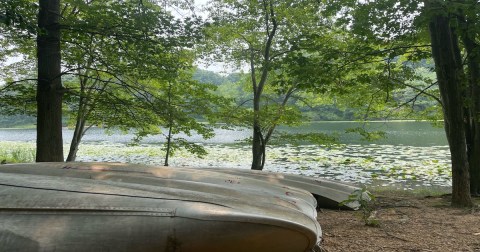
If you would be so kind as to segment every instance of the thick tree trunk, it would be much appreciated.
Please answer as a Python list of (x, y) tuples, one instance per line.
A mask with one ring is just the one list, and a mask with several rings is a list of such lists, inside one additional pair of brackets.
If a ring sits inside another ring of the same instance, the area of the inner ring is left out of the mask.
[[(464, 109), (468, 110), (465, 113), (466, 140), (467, 146), (467, 153), (469, 165), (470, 181), (470, 191), (472, 195), (479, 195), (480, 191), (479, 182), (480, 184), (479, 174), (478, 173), (480, 165), (480, 124), (478, 123), (479, 117), (474, 114), (475, 109), (473, 108), (471, 104)], [(472, 97), (472, 91), (470, 86), (470, 92), (468, 97)]]
[(254, 109), (253, 130), (252, 149), (252, 163), (251, 170), (263, 170), (265, 161), (265, 155), (266, 145), (264, 137), (262, 133), (260, 122), (260, 95), (257, 91), (254, 95), (253, 107)]
[(464, 11), (460, 9), (458, 17), (461, 29), (461, 36), (465, 49), (467, 57), (468, 74), (467, 107), (467, 116), (466, 121), (468, 125), (467, 142), (469, 162), (471, 195), (480, 195), (480, 46), (475, 41), (475, 37), (478, 33), (471, 32), (470, 28), (474, 26), (469, 19), (464, 15)]
[(466, 15), (465, 6), (475, 6), (476, 1), (460, 1), (464, 5), (458, 5), (459, 8), (454, 12), (459, 25), (454, 27), (457, 28), (465, 49), (467, 76), (468, 81), (463, 94), (465, 98), (465, 117), (467, 152), (469, 162), (470, 184), (470, 190), (472, 195), (480, 195), (480, 45), (474, 41), (478, 34), (474, 29), (476, 20), (475, 17), (470, 17)]
[(39, 7), (38, 24), (39, 28), (37, 40), (38, 73), (37, 100), (37, 141), (36, 162), (61, 161), (62, 163), (64, 159), (63, 152), (62, 125), (62, 89), (61, 76), (60, 31), (59, 19), (60, 7), (60, 0), (39, 0)]
[(467, 54), (469, 88), (468, 100), (470, 100), (468, 107), (469, 111), (467, 120), (470, 124), (468, 137), (467, 142), (469, 147), (468, 151), (470, 170), (470, 177), (471, 193), (474, 195), (480, 195), (480, 54), (480, 47), (470, 38), (468, 34), (464, 34), (462, 35)]
[[(449, 26), (449, 17), (445, 15), (437, 14), (432, 16), (429, 27), (432, 45), (432, 53), (436, 67), (436, 72), (442, 99), (446, 133), (450, 148), (452, 167), (452, 205), (457, 206), (472, 206), (473, 204), (470, 194), (470, 182), (466, 140), (465, 133), (466, 135), (464, 120), (464, 99), (462, 99), (462, 84), (464, 77), (459, 48), (457, 35), (454, 29)], [(427, 7), (439, 7), (437, 6), (429, 6), (427, 1)]]
[(470, 177), (471, 175), (470, 182), (471, 189), (470, 191), (472, 195), (476, 196), (480, 196), (480, 132), (479, 128), (480, 126), (478, 122), (477, 122), (475, 126), (475, 138), (473, 139), (473, 143), (471, 151), (469, 156), (470, 170)]
[(253, 157), (251, 169), (254, 170), (263, 170), (265, 161), (265, 146), (263, 136), (259, 125), (254, 125), (253, 130), (252, 152)]

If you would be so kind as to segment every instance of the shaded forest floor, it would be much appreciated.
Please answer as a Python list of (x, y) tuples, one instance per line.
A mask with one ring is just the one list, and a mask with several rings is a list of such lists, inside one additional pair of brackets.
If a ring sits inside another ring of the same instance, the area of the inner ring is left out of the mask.
[[(350, 211), (322, 210), (318, 213), (318, 220), (322, 226), (323, 236), (322, 249), (327, 252), (338, 251), (480, 251), (480, 210), (478, 206), (472, 209), (460, 209), (450, 207), (450, 196), (421, 196), (413, 194), (394, 192), (381, 192), (376, 194), (376, 201), (373, 206), (375, 210), (375, 217), (378, 221), (379, 227), (366, 226), (357, 212)], [(480, 198), (475, 198), (476, 203), (480, 205)]]

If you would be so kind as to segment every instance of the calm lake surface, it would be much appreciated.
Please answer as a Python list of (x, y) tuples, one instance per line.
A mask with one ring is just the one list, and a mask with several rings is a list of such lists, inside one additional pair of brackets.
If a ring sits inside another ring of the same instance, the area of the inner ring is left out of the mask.
[[(339, 134), (341, 143), (346, 144), (356, 144), (367, 145), (371, 144), (388, 145), (425, 146), (446, 146), (447, 142), (443, 128), (434, 127), (428, 122), (402, 121), (396, 122), (371, 122), (367, 125), (355, 122), (314, 122), (294, 128), (279, 127), (279, 130), (294, 133), (300, 133), (319, 132), (329, 134)], [(216, 129), (216, 136), (210, 139), (203, 139), (197, 135), (190, 136), (180, 135), (189, 141), (199, 143), (222, 144), (234, 143), (251, 136), (251, 131), (248, 129), (226, 130), (222, 129)], [(92, 128), (87, 132), (82, 141), (89, 143), (107, 142), (114, 143), (129, 143), (134, 136), (133, 134), (123, 134), (116, 132), (112, 134), (106, 134), (104, 130), (100, 128)], [(0, 129), (0, 141), (35, 141), (36, 137), (36, 129)], [(344, 134), (345, 130), (349, 128), (362, 127), (363, 125), (367, 130), (382, 131), (386, 132), (386, 138), (372, 142), (363, 141), (357, 134), (353, 133)], [(159, 136), (151, 136), (144, 139), (141, 143), (148, 144), (152, 144), (164, 142), (163, 138)], [(64, 128), (63, 132), (64, 144), (70, 143), (73, 134), (73, 130)]]
[[(364, 127), (369, 130), (380, 130), (386, 132), (387, 138), (372, 142), (363, 141), (356, 133), (344, 134), (346, 129), (364, 126), (356, 122), (315, 122), (295, 128), (280, 127), (279, 130), (297, 133), (318, 132), (330, 134), (339, 134), (342, 146), (335, 148), (328, 148), (308, 144), (296, 146), (287, 143), (268, 147), (266, 170), (300, 174), (362, 184), (385, 186), (395, 186), (407, 189), (432, 186), (447, 187), (451, 185), (450, 158), (445, 135), (443, 128), (434, 127), (428, 122), (397, 121), (393, 122), (371, 122)], [(104, 129), (92, 128), (86, 133), (78, 154), (78, 161), (99, 161), (140, 163), (162, 165), (164, 152), (160, 144), (165, 140), (160, 136), (153, 136), (144, 139), (139, 146), (128, 146), (134, 134), (105, 134)], [(198, 136), (181, 136), (188, 140), (204, 146), (209, 153), (205, 158), (199, 158), (184, 151), (179, 151), (171, 158), (170, 165), (175, 166), (204, 167), (220, 167), (249, 168), (251, 157), (250, 146), (237, 142), (251, 136), (251, 132), (247, 129), (228, 130), (216, 129), (216, 137), (205, 140)], [(26, 143), (34, 149), (36, 129), (0, 129), (0, 148), (15, 148), (15, 143)], [(74, 131), (64, 128), (64, 143), (67, 148)]]

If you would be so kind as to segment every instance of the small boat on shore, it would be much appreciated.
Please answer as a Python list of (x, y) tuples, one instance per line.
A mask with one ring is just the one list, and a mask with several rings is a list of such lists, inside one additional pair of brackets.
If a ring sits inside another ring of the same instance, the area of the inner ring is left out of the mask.
[[(357, 190), (360, 190), (360, 188), (348, 183), (319, 178), (314, 178), (300, 175), (280, 173), (260, 171), (246, 169), (218, 168), (202, 168), (204, 169), (216, 171), (226, 174), (239, 175), (260, 180), (268, 181), (282, 185), (302, 189), (311, 193), (317, 201), (317, 209), (325, 208), (334, 209), (357, 210), (359, 207), (359, 203), (355, 201), (343, 202), (349, 200), (349, 196)], [(369, 198), (366, 194), (364, 198)]]
[(280, 251), (291, 252), (314, 251), (321, 240), (322, 232), (316, 218), (316, 201), (309, 191), (295, 186), (291, 183), (276, 183), (273, 174), (260, 179), (254, 177), (255, 173), (202, 169), (176, 168), (114, 163), (37, 163), (0, 165), (0, 248), (4, 251), (204, 251)]

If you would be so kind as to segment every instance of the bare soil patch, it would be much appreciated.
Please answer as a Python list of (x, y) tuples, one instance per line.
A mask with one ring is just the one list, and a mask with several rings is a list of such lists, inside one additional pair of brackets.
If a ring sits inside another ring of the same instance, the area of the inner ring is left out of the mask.
[[(471, 209), (462, 209), (450, 207), (450, 196), (422, 197), (411, 195), (398, 195), (394, 193), (383, 193), (377, 196), (374, 206), (376, 212), (375, 216), (379, 223), (378, 227), (366, 226), (357, 213), (352, 211), (322, 210), (318, 213), (318, 220), (321, 225), (323, 233), (322, 250), (327, 252), (338, 251), (460, 251), (480, 251), (480, 211), (478, 207)], [(476, 203), (480, 204), (480, 199), (476, 198)]]

